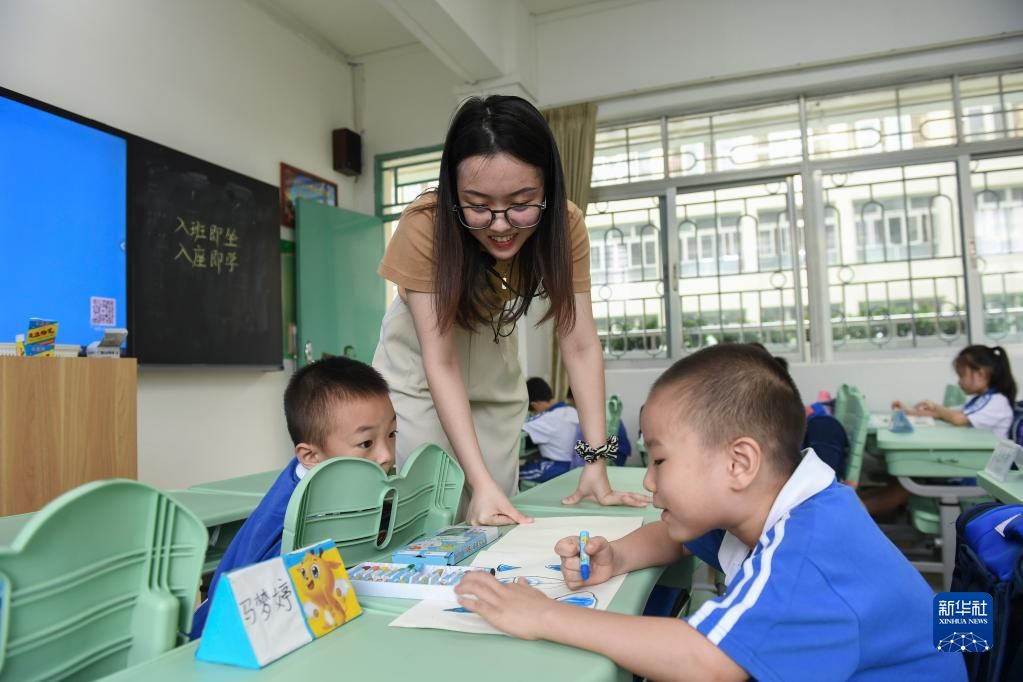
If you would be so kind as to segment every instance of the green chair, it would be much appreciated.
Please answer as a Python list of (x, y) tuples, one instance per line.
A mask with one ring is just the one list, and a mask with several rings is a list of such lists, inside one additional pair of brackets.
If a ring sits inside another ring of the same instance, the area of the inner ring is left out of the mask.
[(864, 395), (855, 387), (844, 384), (839, 389), (836, 398), (834, 413), (835, 418), (841, 423), (846, 433), (849, 443), (849, 448), (844, 479), (845, 483), (853, 487), (858, 487), (861, 472), (870, 419), (870, 415)]
[(967, 401), (967, 396), (957, 384), (948, 384), (946, 386), (942, 404), (945, 407), (956, 407), (964, 405)]
[(136, 481), (111, 480), (90, 483), (61, 495), (35, 514), (8, 546), (0, 548), (0, 680), (21, 682), (64, 679), (89, 680), (103, 677), (162, 654), (185, 641), (198, 591), (208, 534), (198, 517), (163, 493)]
[(618, 395), (612, 394), (606, 400), (606, 407), (605, 411), (606, 423), (606, 434), (608, 437), (618, 434), (622, 419), (623, 403)]
[(438, 446), (425, 443), (414, 451), (399, 474), (389, 476), (374, 462), (357, 458), (333, 458), (319, 464), (305, 475), (293, 494), (286, 511), (282, 539), (282, 554), (329, 539), (335, 542), (347, 566), (388, 556), (391, 548), (399, 547), (429, 532), (454, 523), (464, 484), (464, 474), (454, 459)]
[(618, 395), (613, 394), (606, 399), (606, 434), (609, 438), (612, 435), (617, 435), (620, 426), (623, 407), (622, 401)]

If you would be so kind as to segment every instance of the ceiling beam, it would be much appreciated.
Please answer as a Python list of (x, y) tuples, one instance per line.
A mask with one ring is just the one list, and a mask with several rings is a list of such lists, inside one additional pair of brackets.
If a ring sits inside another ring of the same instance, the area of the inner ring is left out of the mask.
[[(506, 73), (507, 63), (506, 47), (508, 47), (503, 18), (506, 10), (501, 7), (509, 3), (496, 0), (378, 0), (381, 5), (456, 75), (468, 84), (498, 78)], [(510, 0), (517, 6), (518, 0)]]

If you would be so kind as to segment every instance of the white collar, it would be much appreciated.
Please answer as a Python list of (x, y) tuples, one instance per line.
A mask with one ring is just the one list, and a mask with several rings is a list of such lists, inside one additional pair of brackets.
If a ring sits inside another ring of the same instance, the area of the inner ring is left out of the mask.
[(296, 462), (295, 473), (298, 479), (301, 481), (308, 471), (300, 461)]
[[(803, 451), (802, 460), (778, 494), (770, 510), (760, 537), (761, 542), (765, 535), (785, 514), (828, 487), (835, 479), (835, 471), (821, 460), (810, 447)], [(724, 572), (726, 586), (735, 575), (751, 549), (730, 532), (726, 532), (718, 552), (719, 564)]]

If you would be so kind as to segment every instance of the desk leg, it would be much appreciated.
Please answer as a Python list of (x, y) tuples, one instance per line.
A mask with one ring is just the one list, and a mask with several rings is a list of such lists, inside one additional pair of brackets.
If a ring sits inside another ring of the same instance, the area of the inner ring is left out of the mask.
[(943, 591), (950, 590), (954, 566), (956, 547), (956, 540), (955, 523), (961, 511), (957, 497), (942, 497), (939, 502), (939, 516), (941, 527), (942, 548), (941, 549), (942, 561)]
[(986, 493), (982, 488), (975, 486), (921, 484), (906, 476), (899, 476), (898, 480), (910, 493), (925, 497), (938, 498), (942, 561), (943, 589), (947, 591), (950, 587), (954, 568), (955, 554), (955, 523), (960, 513), (959, 501), (964, 498), (981, 496)]

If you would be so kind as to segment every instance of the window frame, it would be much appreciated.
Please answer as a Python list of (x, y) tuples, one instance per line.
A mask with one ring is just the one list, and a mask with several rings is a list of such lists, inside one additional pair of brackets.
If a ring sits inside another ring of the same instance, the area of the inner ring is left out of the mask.
[[(959, 88), (959, 75), (950, 76), (956, 140), (951, 144), (832, 158), (810, 159), (806, 125), (807, 96), (798, 97), (803, 155), (801, 162), (763, 166), (755, 169), (669, 176), (659, 180), (592, 185), (590, 202), (603, 202), (652, 196), (659, 198), (663, 206), (673, 206), (677, 193), (725, 188), (742, 184), (765, 182), (781, 177), (800, 176), (805, 200), (802, 215), (796, 215), (795, 224), (758, 226), (756, 250), (760, 254), (760, 231), (771, 231), (773, 252), (785, 241), (778, 239), (777, 230), (786, 230), (790, 242), (807, 234), (806, 243), (795, 241), (805, 252), (806, 287), (810, 300), (801, 303), (809, 311), (805, 323), (808, 339), (788, 359), (798, 362), (824, 363), (834, 359), (828, 278), (828, 264), (841, 262), (841, 244), (835, 237), (834, 219), (828, 216), (819, 182), (822, 174), (863, 171), (944, 162), (955, 162), (961, 248), (959, 256), (966, 293), (965, 310), (968, 342), (983, 342), (984, 309), (980, 299), (980, 273), (967, 245), (974, 243), (974, 205), (970, 179), (970, 164), (973, 159), (1023, 154), (1023, 137), (1004, 137), (999, 139), (967, 142)], [(662, 267), (665, 298), (665, 336), (668, 340), (667, 357), (652, 359), (604, 358), (616, 367), (662, 367), (685, 354), (680, 341), (683, 332), (678, 303), (678, 274), (684, 266), (690, 269), (703, 259), (702, 229), (694, 223), (679, 241), (679, 227), (669, 220), (662, 232)], [(934, 238), (934, 226), (924, 210), (910, 204), (899, 215), (900, 250)], [(843, 360), (890, 358), (913, 355), (947, 356), (947, 348), (937, 347), (840, 351)], [(663, 158), (668, 158), (667, 120), (680, 118), (683, 114), (670, 114), (647, 122), (661, 121)], [(889, 85), (896, 89), (942, 80), (932, 78), (921, 81)], [(889, 241), (889, 215), (881, 224), (884, 242)], [(725, 247), (720, 236), (712, 248), (715, 254)], [(820, 192), (811, 203), (807, 192)], [(627, 125), (639, 126), (644, 122), (632, 120)], [(736, 232), (736, 249), (743, 249)], [(620, 123), (607, 122), (602, 127), (612, 127)], [(1015, 73), (1019, 68), (999, 73)], [(858, 90), (864, 93), (877, 87)]]

